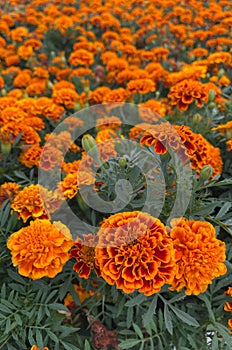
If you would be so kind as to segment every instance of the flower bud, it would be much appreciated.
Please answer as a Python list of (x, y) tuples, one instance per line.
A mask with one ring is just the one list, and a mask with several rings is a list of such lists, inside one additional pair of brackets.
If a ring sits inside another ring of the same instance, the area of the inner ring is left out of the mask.
[(225, 73), (225, 70), (222, 68), (221, 69), (220, 68), (218, 72), (218, 76), (219, 80)]
[(81, 108), (81, 106), (79, 102), (76, 102), (74, 105), (73, 109), (75, 110), (73, 111), (79, 111)]
[(214, 172), (214, 168), (211, 166), (207, 165), (203, 167), (200, 172), (200, 179), (204, 181), (209, 179), (213, 174)]
[(1, 96), (6, 96), (7, 94), (7, 92), (5, 88), (2, 88), (1, 91)]
[(202, 120), (202, 116), (198, 113), (197, 113), (193, 115), (193, 122), (197, 124), (198, 123)]
[(98, 150), (97, 145), (95, 139), (89, 134), (87, 134), (83, 136), (82, 141), (82, 146), (85, 151), (99, 164), (100, 164), (100, 161), (98, 155)]
[(5, 142), (3, 143), (2, 141), (1, 146), (1, 150), (3, 154), (8, 155), (11, 151), (12, 146), (10, 142)]
[(47, 87), (48, 89), (52, 89), (53, 87), (53, 83), (49, 80), (47, 83)]
[(121, 167), (125, 167), (127, 164), (127, 160), (123, 157), (119, 159), (119, 164)]
[(208, 105), (208, 108), (211, 109), (215, 108), (216, 104), (214, 102), (210, 102)]
[(209, 103), (214, 101), (216, 93), (215, 90), (211, 89), (208, 94), (208, 101)]

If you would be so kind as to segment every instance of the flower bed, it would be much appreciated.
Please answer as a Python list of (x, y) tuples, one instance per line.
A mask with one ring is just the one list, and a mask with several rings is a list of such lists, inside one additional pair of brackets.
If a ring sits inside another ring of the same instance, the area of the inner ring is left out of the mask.
[(0, 1), (0, 162), (0, 350), (88, 350), (93, 349), (178, 350), (193, 349), (230, 350), (232, 346), (232, 238), (232, 85), (232, 5), (228, 0), (196, 1), (172, 1), (132, 0), (128, 1), (26, 0)]

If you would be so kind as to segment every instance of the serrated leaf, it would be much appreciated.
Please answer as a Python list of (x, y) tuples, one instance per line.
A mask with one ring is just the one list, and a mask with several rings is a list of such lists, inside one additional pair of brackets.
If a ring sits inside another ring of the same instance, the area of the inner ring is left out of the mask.
[(230, 209), (232, 205), (232, 203), (228, 202), (225, 202), (223, 206), (221, 208), (218, 213), (215, 217), (215, 219), (219, 219), (219, 220), (223, 218), (223, 217)]
[(140, 294), (138, 295), (132, 299), (126, 302), (125, 305), (125, 306), (132, 307), (138, 305), (139, 305), (144, 301), (146, 300), (146, 296), (144, 294)]
[(134, 323), (132, 324), (134, 329), (136, 333), (139, 337), (141, 339), (143, 339), (143, 334), (141, 330), (137, 324)]
[(164, 319), (166, 328), (168, 332), (172, 335), (173, 333), (173, 329), (171, 315), (167, 304), (165, 304), (164, 307)]
[(63, 346), (64, 346), (65, 350), (81, 350), (79, 348), (74, 345), (73, 344), (62, 341), (61, 342)]
[(185, 312), (177, 308), (172, 306), (171, 304), (170, 307), (172, 310), (180, 320), (187, 324), (191, 326), (198, 327), (199, 325), (198, 321), (194, 318)]
[(146, 325), (150, 323), (152, 320), (153, 316), (155, 313), (157, 305), (158, 297), (158, 295), (156, 294), (153, 299), (147, 311), (143, 316), (142, 319), (143, 317), (143, 323), (146, 328)]
[(46, 331), (50, 339), (54, 341), (56, 344), (58, 342), (59, 344), (59, 339), (57, 337), (54, 333), (47, 329), (46, 330)]
[(36, 343), (38, 347), (42, 349), (44, 345), (43, 342), (43, 337), (40, 330), (38, 329), (36, 329)]
[(122, 349), (127, 349), (131, 348), (136, 345), (140, 343), (141, 341), (142, 340), (134, 339), (130, 339), (126, 340), (120, 343), (119, 346)]

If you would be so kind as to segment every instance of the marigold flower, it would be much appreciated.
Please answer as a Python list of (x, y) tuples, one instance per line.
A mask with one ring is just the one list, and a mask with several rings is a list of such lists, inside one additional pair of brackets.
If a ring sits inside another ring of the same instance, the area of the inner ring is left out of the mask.
[(166, 107), (165, 106), (162, 102), (152, 99), (150, 99), (144, 103), (140, 103), (139, 106), (138, 113), (139, 111), (139, 117), (144, 121), (148, 123), (156, 123), (160, 118), (165, 116), (166, 111)]
[(103, 101), (104, 103), (117, 102), (125, 102), (129, 96), (127, 91), (123, 88), (120, 88), (112, 90), (105, 94), (104, 98), (103, 96)]
[(186, 79), (184, 80), (179, 82), (173, 86), (172, 86), (168, 95), (169, 98), (171, 98), (171, 105), (177, 105), (178, 108), (182, 111), (183, 111), (187, 110), (190, 104), (191, 104), (195, 99), (198, 107), (202, 107), (203, 106), (203, 102), (207, 102), (208, 100), (208, 91), (206, 87), (201, 83), (192, 79)]
[(62, 163), (64, 159), (63, 154), (57, 147), (53, 146), (51, 146), (48, 144), (49, 145), (45, 145), (42, 152), (39, 165), (40, 168), (46, 171), (53, 170), (57, 167), (61, 167)]
[(100, 87), (99, 87), (93, 91), (89, 91), (88, 97), (88, 101), (90, 105), (93, 105), (102, 103), (106, 94), (110, 92), (112, 90), (108, 87), (104, 86)]
[(20, 162), (26, 166), (26, 167), (31, 168), (35, 166), (38, 166), (39, 164), (42, 151), (42, 147), (39, 146), (39, 145), (35, 145), (28, 148), (22, 149), (24, 150), (20, 153), (19, 160)]
[[(11, 205), (11, 207), (14, 211), (18, 213), (18, 218), (22, 218), (24, 223), (31, 217), (34, 219), (38, 218), (43, 219), (48, 219), (48, 213), (53, 212), (59, 208), (61, 199), (52, 192), (41, 186), (37, 184), (32, 184), (23, 188), (15, 197)], [(46, 208), (44, 202), (43, 204), (43, 199), (46, 199)]]
[(100, 273), (99, 268), (95, 259), (95, 249), (97, 242), (98, 237), (91, 234), (84, 234), (82, 239), (78, 238), (75, 242), (75, 246), (71, 249), (70, 253), (70, 257), (76, 259), (76, 261), (73, 267), (73, 268), (78, 274), (81, 278), (83, 278), (88, 279), (92, 269), (96, 272), (99, 277)]
[(146, 213), (136, 211), (134, 212), (125, 212), (112, 215), (103, 221), (97, 234), (99, 239), (97, 247), (95, 251), (95, 257), (100, 269), (101, 275), (110, 285), (116, 284), (117, 289), (122, 289), (125, 293), (131, 293), (137, 289), (146, 295), (151, 295), (160, 291), (161, 287), (167, 283), (171, 283), (175, 273), (175, 262), (173, 244), (165, 229), (164, 225), (157, 219)]
[(67, 88), (63, 88), (61, 89), (56, 89), (53, 91), (52, 98), (54, 103), (63, 105), (67, 108), (69, 109), (74, 107), (75, 103), (78, 101), (79, 97), (79, 95), (73, 89)]
[(10, 202), (12, 202), (17, 194), (19, 193), (20, 189), (20, 185), (16, 184), (18, 183), (11, 182), (7, 182), (1, 185), (0, 186), (0, 208), (1, 206), (5, 200), (9, 199)]
[(226, 247), (225, 243), (216, 238), (216, 230), (210, 223), (199, 221), (181, 219), (173, 229), (171, 229), (170, 235), (173, 240), (177, 261), (177, 271), (174, 277), (170, 290), (175, 290), (179, 291), (185, 287), (186, 289), (185, 293), (188, 295), (194, 294), (196, 295), (205, 292), (209, 284), (211, 284), (213, 279), (225, 274), (227, 270), (226, 266), (224, 263), (226, 256), (225, 251)]
[(134, 94), (138, 93), (141, 94), (145, 94), (149, 92), (154, 92), (155, 90), (155, 83), (150, 79), (136, 79), (128, 82), (127, 86), (127, 90), (130, 94)]
[(221, 174), (223, 165), (222, 159), (220, 155), (220, 148), (215, 147), (204, 138), (201, 134), (197, 134), (193, 133), (189, 127), (185, 126), (179, 126), (175, 125), (174, 127), (180, 136), (183, 143), (186, 148), (187, 154), (191, 162), (191, 167), (196, 170), (198, 177), (202, 168), (207, 165), (215, 169), (212, 177), (216, 175)]
[(7, 243), (7, 247), (11, 250), (12, 260), (14, 266), (18, 266), (18, 273), (34, 280), (44, 277), (54, 278), (59, 272), (61, 272), (64, 265), (69, 259), (69, 250), (73, 245), (73, 241), (58, 230), (56, 226), (52, 224), (49, 220), (43, 220), (38, 219), (30, 222), (30, 226), (24, 227), (11, 235)]
[[(40, 350), (40, 348), (39, 348), (35, 345), (33, 345), (30, 350)], [(43, 350), (49, 350), (49, 348), (48, 347), (44, 347)]]
[(74, 66), (81, 65), (87, 66), (93, 64), (94, 62), (94, 55), (90, 52), (84, 49), (80, 49), (71, 53), (69, 57), (69, 63)]
[(230, 151), (232, 151), (232, 139), (231, 139), (226, 142), (227, 146), (227, 150)]
[(120, 119), (121, 118), (119, 118), (115, 116), (109, 116), (111, 117), (106, 117), (98, 118), (96, 122), (96, 129), (98, 130), (109, 129), (115, 130), (119, 129), (122, 123)]

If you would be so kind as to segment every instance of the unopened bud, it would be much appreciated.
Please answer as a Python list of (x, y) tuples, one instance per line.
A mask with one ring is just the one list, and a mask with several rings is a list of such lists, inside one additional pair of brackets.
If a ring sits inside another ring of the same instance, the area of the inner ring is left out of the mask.
[(6, 96), (7, 94), (7, 92), (5, 88), (2, 88), (1, 91), (1, 96)]
[(202, 120), (202, 116), (198, 113), (197, 113), (193, 115), (193, 122), (197, 124), (198, 123)]
[(215, 90), (211, 89), (208, 94), (208, 101), (209, 103), (214, 101), (216, 93)]
[(203, 167), (200, 172), (200, 179), (204, 181), (209, 179), (213, 174), (214, 172), (214, 168), (208, 165), (207, 165)]
[(49, 80), (47, 83), (47, 87), (48, 89), (52, 89), (53, 87), (53, 83)]
[(61, 58), (60, 58), (62, 63), (66, 63), (66, 59), (65, 56), (61, 56)]
[(221, 69), (220, 68), (218, 72), (218, 76), (219, 80), (225, 73), (225, 70), (222, 68)]
[(119, 164), (121, 167), (125, 167), (127, 165), (127, 161), (124, 157), (119, 159)]
[(3, 142), (5, 143), (1, 143), (1, 150), (3, 154), (8, 155), (11, 151), (12, 146), (10, 142)]
[(215, 108), (216, 104), (214, 102), (210, 102), (208, 105), (208, 108), (211, 109)]
[(101, 163), (99, 159), (98, 152), (98, 148), (95, 139), (89, 134), (87, 134), (83, 136), (82, 141), (82, 146), (85, 151), (99, 164)]

